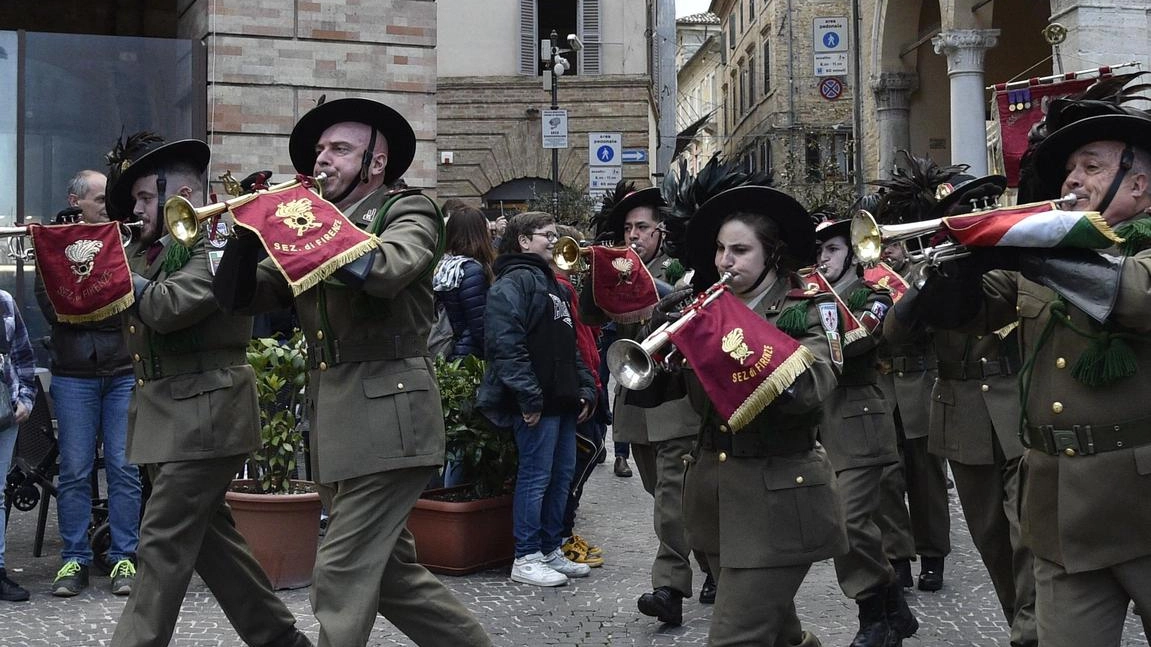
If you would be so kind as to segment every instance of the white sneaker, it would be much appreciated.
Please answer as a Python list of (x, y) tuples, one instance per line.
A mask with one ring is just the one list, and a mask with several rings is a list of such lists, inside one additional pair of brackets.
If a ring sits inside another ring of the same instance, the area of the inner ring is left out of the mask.
[(543, 564), (551, 569), (568, 577), (578, 578), (588, 576), (591, 570), (589, 565), (571, 561), (564, 555), (561, 548), (557, 548), (543, 558)]
[(511, 572), (511, 580), (516, 582), (547, 587), (565, 585), (568, 581), (568, 576), (552, 568), (545, 562), (545, 558), (541, 552), (537, 552), (515, 559)]

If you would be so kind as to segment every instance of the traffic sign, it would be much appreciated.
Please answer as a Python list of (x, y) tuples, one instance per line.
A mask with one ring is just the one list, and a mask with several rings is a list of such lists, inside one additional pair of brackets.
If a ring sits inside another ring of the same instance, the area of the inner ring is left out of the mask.
[(646, 149), (624, 149), (621, 154), (621, 160), (625, 163), (646, 163), (648, 160), (648, 154)]
[(593, 197), (600, 193), (614, 190), (619, 181), (622, 179), (622, 166), (599, 166), (597, 167), (589, 167), (589, 184), (588, 188), (589, 192)]
[(618, 166), (622, 163), (621, 156), (622, 133), (612, 133), (594, 132), (589, 134), (589, 166)]
[(816, 77), (843, 76), (848, 73), (848, 53), (814, 53), (814, 72)]
[(822, 80), (819, 84), (819, 93), (824, 99), (831, 100), (836, 100), (842, 96), (844, 89), (844, 84), (840, 79), (832, 77)]
[(813, 19), (813, 38), (814, 52), (818, 53), (837, 52), (848, 52), (847, 24), (849, 20), (845, 17), (822, 17)]
[(547, 109), (541, 111), (542, 148), (547, 149), (568, 149), (568, 119), (566, 109)]

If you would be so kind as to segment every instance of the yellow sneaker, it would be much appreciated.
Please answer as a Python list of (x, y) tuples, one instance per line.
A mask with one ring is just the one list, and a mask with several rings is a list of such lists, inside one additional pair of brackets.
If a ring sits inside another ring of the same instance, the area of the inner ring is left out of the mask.
[(591, 556), (602, 556), (602, 551), (600, 547), (591, 545), (585, 540), (581, 536), (573, 534), (570, 540), (572, 543), (580, 546)]
[(577, 536), (574, 536), (562, 545), (562, 552), (567, 559), (578, 564), (584, 564), (593, 568), (602, 566), (604, 562), (602, 555), (593, 555), (589, 551), (590, 546), (583, 540)]

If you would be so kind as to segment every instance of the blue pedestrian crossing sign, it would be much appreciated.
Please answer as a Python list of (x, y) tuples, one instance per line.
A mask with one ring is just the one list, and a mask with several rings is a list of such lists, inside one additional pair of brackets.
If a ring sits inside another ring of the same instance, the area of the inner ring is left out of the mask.
[(588, 163), (590, 167), (621, 166), (621, 159), (622, 133), (593, 132), (588, 134)]
[(610, 164), (615, 156), (615, 152), (612, 146), (608, 145), (600, 145), (596, 151), (596, 156), (601, 164)]
[(813, 19), (813, 49), (816, 54), (848, 51), (848, 42), (847, 33), (848, 21), (847, 17), (819, 17)]
[(823, 37), (823, 45), (829, 50), (834, 50), (838, 45), (840, 41), (840, 37), (838, 33), (833, 31), (827, 31)]

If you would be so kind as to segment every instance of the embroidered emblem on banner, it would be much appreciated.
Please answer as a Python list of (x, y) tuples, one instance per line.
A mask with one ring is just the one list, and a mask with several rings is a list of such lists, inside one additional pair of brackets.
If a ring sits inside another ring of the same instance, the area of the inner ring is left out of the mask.
[(624, 257), (620, 257), (612, 260), (611, 264), (618, 274), (618, 281), (617, 285), (624, 284), (630, 284), (632, 280), (632, 271), (634, 268), (634, 263), (630, 258)]
[(76, 277), (76, 283), (81, 283), (90, 276), (93, 269), (93, 262), (96, 256), (103, 247), (103, 242), (89, 239), (81, 239), (70, 244), (64, 249), (65, 256), (71, 266), (71, 270)]
[(284, 224), (293, 229), (298, 237), (303, 236), (307, 231), (323, 227), (322, 223), (318, 222), (312, 211), (312, 201), (306, 197), (281, 203), (276, 208), (275, 216), (283, 220)]
[(742, 365), (753, 353), (744, 341), (744, 330), (738, 327), (733, 329), (724, 335), (721, 340), (721, 349), (728, 354)]

